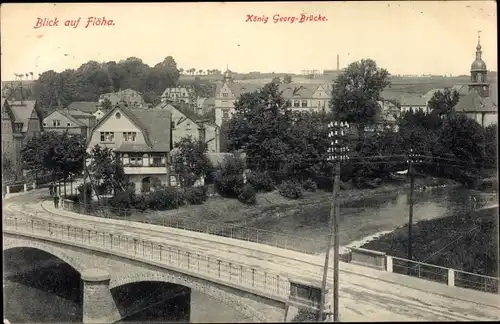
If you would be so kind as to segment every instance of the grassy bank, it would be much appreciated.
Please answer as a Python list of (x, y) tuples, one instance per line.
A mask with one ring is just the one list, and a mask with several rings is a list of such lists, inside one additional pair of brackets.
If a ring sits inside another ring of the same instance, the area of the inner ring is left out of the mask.
[[(474, 212), (455, 214), (453, 216), (419, 222), (413, 225), (412, 247), (414, 259), (426, 263), (495, 277), (497, 269), (497, 258), (493, 238), (493, 225), (494, 217), (498, 217), (498, 207)], [(362, 246), (367, 249), (385, 252), (393, 257), (407, 258), (408, 240), (408, 226), (403, 226), (392, 232)]]

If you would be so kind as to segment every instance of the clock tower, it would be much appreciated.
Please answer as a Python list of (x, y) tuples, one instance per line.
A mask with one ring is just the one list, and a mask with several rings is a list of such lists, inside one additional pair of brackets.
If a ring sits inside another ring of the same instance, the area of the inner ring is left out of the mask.
[(476, 57), (475, 61), (471, 64), (471, 82), (469, 85), (469, 90), (475, 89), (481, 97), (489, 97), (489, 83), (487, 83), (487, 68), (485, 63), (482, 59), (482, 54), (480, 42), (480, 35), (478, 35), (478, 43), (476, 49)]

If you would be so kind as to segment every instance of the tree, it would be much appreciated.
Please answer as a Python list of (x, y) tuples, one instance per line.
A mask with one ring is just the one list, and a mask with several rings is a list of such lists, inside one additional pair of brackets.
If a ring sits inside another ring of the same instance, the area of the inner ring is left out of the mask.
[(70, 175), (75, 175), (81, 173), (83, 166), (83, 159), (85, 155), (85, 140), (83, 136), (79, 134), (74, 134), (51, 132), (44, 132), (30, 139), (24, 146), (21, 151), (21, 159), (23, 164), (23, 168), (29, 170), (46, 171), (51, 173), (54, 181), (58, 175), (63, 177), (64, 183)]
[(388, 71), (382, 68), (378, 68), (375, 61), (370, 59), (364, 59), (358, 62), (351, 63), (346, 70), (338, 76), (333, 86), (330, 104), (335, 120), (340, 120), (355, 124), (361, 138), (364, 133), (365, 126), (376, 123), (378, 113), (380, 108), (377, 102), (381, 99), (380, 95), (384, 88), (390, 84)]
[(279, 90), (277, 82), (273, 82), (264, 86), (263, 90), (242, 94), (235, 104), (235, 112), (228, 126), (228, 141), (230, 151), (239, 150), (244, 150), (249, 160), (249, 168), (253, 170), (279, 170), (282, 164), (286, 159), (287, 152), (289, 152), (290, 148), (287, 142), (287, 134), (292, 126), (292, 121), (286, 110), (287, 105)]
[(287, 74), (287, 75), (284, 76), (283, 82), (288, 84), (291, 83), (292, 83), (292, 78), (291, 76)]
[(107, 98), (105, 98), (102, 103), (101, 106), (103, 108), (104, 112), (108, 112), (109, 111), (113, 108), (112, 105), (111, 101)]
[(213, 168), (206, 154), (207, 150), (207, 144), (201, 140), (195, 141), (190, 136), (183, 138), (173, 146), (179, 150), (173, 156), (173, 163), (176, 173), (182, 176), (181, 185), (184, 187), (192, 187), (197, 180), (207, 175)]
[(443, 92), (439, 91), (435, 92), (431, 99), (429, 101), (428, 105), (431, 111), (439, 115), (439, 116), (444, 115), (448, 115), (452, 112), (454, 107), (460, 99), (459, 93), (455, 90), (453, 90), (446, 88)]
[(90, 152), (90, 158), (91, 162), (87, 169), (91, 176), (91, 182), (94, 188), (100, 188), (101, 192), (108, 192), (113, 191), (113, 195), (126, 189), (128, 184), (128, 180), (121, 164), (114, 156), (112, 149), (95, 145)]

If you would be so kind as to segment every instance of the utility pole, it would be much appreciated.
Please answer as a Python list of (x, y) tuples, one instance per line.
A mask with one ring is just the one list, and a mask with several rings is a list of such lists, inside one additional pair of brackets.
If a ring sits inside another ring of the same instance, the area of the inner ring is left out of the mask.
[(333, 269), (333, 321), (338, 323), (339, 319), (338, 287), (339, 289), (339, 234), (338, 229), (340, 210), (340, 204), (338, 200), (338, 196), (340, 188), (340, 174), (341, 162), (348, 159), (347, 154), (348, 148), (342, 143), (345, 133), (345, 129), (350, 126), (346, 123), (330, 122), (328, 125), (329, 129), (330, 147), (327, 149), (329, 154), (327, 160), (335, 163), (335, 173), (332, 200), (330, 212), (328, 241), (323, 274), (321, 300), (320, 307), (320, 311), (318, 315), (318, 321), (325, 321), (324, 308), (326, 300), (326, 285), (328, 273), (329, 257), (333, 238), (334, 255), (333, 260), (334, 264)]
[[(413, 256), (412, 253), (412, 230), (413, 218), (414, 196), (414, 175), (413, 164), (419, 159), (418, 155), (414, 153), (411, 147), (407, 162), (409, 165), (408, 172), (410, 176), (410, 184), (409, 207), (409, 212), (408, 235), (408, 260), (412, 261)], [(409, 262), (408, 267), (408, 274), (411, 274), (411, 262)]]

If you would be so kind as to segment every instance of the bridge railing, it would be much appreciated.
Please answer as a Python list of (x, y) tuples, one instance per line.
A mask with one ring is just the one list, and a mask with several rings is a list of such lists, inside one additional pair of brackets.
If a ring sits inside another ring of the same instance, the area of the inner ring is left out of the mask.
[(419, 278), (446, 284), (449, 286), (454, 286), (494, 293), (498, 292), (500, 282), (499, 278), (492, 277), (434, 265), (416, 261), (411, 261), (407, 259), (399, 258), (390, 256), (386, 256), (387, 259), (386, 264), (388, 272), (398, 273), (417, 277)]
[(290, 283), (287, 277), (273, 272), (209, 256), (178, 246), (171, 246), (145, 239), (133, 237), (126, 235), (113, 233), (98, 229), (76, 226), (66, 223), (45, 220), (34, 216), (25, 214), (21, 217), (13, 216), (4, 216), (4, 231), (29, 236), (46, 238), (69, 245), (83, 246), (92, 249), (96, 249), (129, 257), (139, 260), (150, 261), (181, 272), (198, 274), (202, 277), (215, 280), (243, 290), (253, 291), (266, 294), (273, 297), (288, 298), (290, 291)]
[[(280, 233), (243, 225), (224, 224), (224, 223), (200, 219), (183, 215), (182, 216), (169, 214), (166, 211), (164, 217), (154, 217), (154, 220), (138, 217), (133, 219), (133, 221), (175, 228), (204, 233), (268, 245), (308, 254), (315, 254), (319, 251), (323, 251), (326, 247), (327, 243), (326, 241), (296, 236)], [(142, 214), (139, 210), (121, 209), (96, 205), (88, 205), (85, 207), (70, 200), (64, 200), (62, 206), (65, 210), (81, 214), (99, 217), (122, 220), (126, 219), (132, 213)]]

